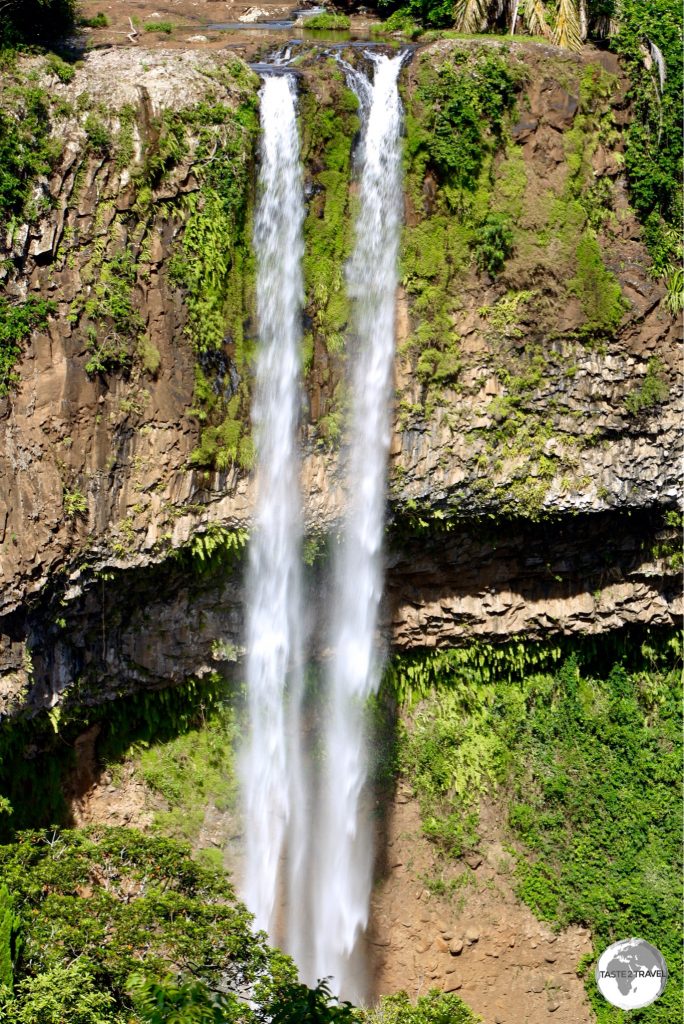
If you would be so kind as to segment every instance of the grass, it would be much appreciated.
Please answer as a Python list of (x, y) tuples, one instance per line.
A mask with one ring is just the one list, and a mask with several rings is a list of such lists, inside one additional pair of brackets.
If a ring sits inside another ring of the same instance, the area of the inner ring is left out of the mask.
[(170, 35), (173, 31), (175, 27), (174, 23), (168, 21), (160, 20), (158, 21), (154, 21), (146, 22), (143, 27), (145, 32), (160, 33)]

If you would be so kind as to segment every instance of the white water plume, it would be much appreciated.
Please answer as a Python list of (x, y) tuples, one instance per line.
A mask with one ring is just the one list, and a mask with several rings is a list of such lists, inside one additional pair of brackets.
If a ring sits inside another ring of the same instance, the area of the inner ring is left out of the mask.
[(326, 771), (321, 783), (316, 819), (315, 882), (312, 903), (314, 919), (314, 955), (310, 980), (332, 975), (334, 990), (353, 1000), (364, 999), (365, 980), (351, 964), (356, 945), (368, 922), (373, 857), (372, 824), (363, 800), (368, 768), (365, 710), (367, 698), (377, 690), (381, 665), (376, 643), (377, 620), (383, 582), (382, 554), (387, 462), (390, 440), (390, 402), (394, 348), (398, 250), (403, 201), (401, 186), (401, 109), (397, 81), (403, 57), (390, 58), (369, 54), (375, 65), (372, 89), (357, 71), (347, 76), (367, 118), (362, 136), (360, 200), (355, 246), (348, 270), (348, 290), (353, 303), (355, 334), (350, 349), (352, 407), (350, 411), (347, 498), (342, 541), (335, 568), (331, 636), (333, 648), (327, 679), (329, 704), (323, 729), (323, 743)]
[(246, 840), (243, 898), (255, 917), (255, 927), (266, 930), (276, 942), (281, 881), (281, 862), (289, 833), (289, 863), (294, 867), (301, 858), (302, 829), (296, 819), (305, 803), (299, 740), (299, 723), (303, 673), (300, 629), (302, 604), (300, 558), (301, 538), (298, 437), (300, 401), (300, 342), (303, 289), (301, 273), (304, 210), (293, 76), (289, 75), (266, 76), (260, 94), (262, 135), (259, 201), (254, 236), (257, 264), (257, 304), (259, 336), (253, 421), (255, 429), (257, 502), (254, 529), (249, 549), (246, 670), (248, 687), (249, 735), (241, 760)]

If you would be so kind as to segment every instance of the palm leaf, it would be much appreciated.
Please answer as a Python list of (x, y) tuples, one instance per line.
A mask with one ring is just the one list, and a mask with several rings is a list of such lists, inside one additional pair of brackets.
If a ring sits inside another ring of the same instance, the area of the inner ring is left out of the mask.
[(542, 0), (526, 0), (525, 4), (524, 17), (530, 34), (536, 36), (549, 37), (551, 34), (546, 18), (545, 9)]
[(580, 26), (579, 13), (576, 0), (559, 0), (556, 17), (556, 22), (553, 34), (553, 40), (556, 45), (578, 53), (583, 46), (580, 34)]
[(487, 0), (456, 0), (454, 7), (454, 26), (459, 32), (468, 33), (476, 33), (481, 31), (486, 24), (487, 16)]

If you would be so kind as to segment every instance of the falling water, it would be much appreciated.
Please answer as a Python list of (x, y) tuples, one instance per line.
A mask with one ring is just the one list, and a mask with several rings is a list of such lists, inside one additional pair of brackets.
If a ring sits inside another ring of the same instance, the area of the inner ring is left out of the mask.
[[(262, 137), (260, 192), (254, 237), (257, 260), (257, 309), (260, 341), (256, 369), (256, 387), (253, 411), (257, 457), (257, 502), (254, 533), (249, 552), (247, 630), (247, 678), (250, 734), (241, 760), (246, 837), (244, 899), (255, 916), (255, 927), (265, 929), (275, 942), (281, 859), (288, 836), (302, 834), (294, 821), (304, 801), (298, 723), (302, 689), (301, 639), (300, 520), (298, 433), (301, 307), (304, 293), (301, 279), (303, 204), (293, 76), (289, 75), (266, 76), (260, 94)], [(296, 842), (290, 843), (289, 859), (293, 871), (301, 856)]]
[(352, 968), (351, 957), (368, 920), (372, 870), (372, 824), (362, 802), (368, 767), (364, 709), (368, 696), (377, 690), (381, 665), (375, 638), (382, 583), (382, 542), (387, 458), (390, 440), (390, 397), (393, 359), (398, 249), (402, 208), (401, 173), (401, 106), (396, 83), (403, 57), (374, 56), (374, 75), (371, 93), (356, 73), (348, 76), (367, 118), (362, 138), (360, 204), (354, 251), (348, 271), (348, 289), (354, 305), (355, 337), (350, 351), (352, 404), (349, 429), (348, 496), (341, 548), (335, 569), (331, 636), (333, 647), (328, 676), (329, 706), (323, 732), (326, 775), (321, 784), (317, 817), (318, 832), (314, 899), (314, 951), (312, 979), (331, 975), (337, 991), (356, 1001), (364, 997), (364, 979)]

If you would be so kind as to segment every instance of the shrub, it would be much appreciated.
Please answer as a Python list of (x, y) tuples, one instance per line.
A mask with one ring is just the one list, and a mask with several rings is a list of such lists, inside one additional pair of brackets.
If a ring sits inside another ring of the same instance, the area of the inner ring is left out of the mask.
[(346, 15), (339, 13), (324, 12), (303, 20), (302, 24), (305, 29), (316, 30), (345, 30), (350, 28), (350, 18)]
[(111, 134), (108, 128), (101, 118), (96, 113), (89, 113), (86, 119), (84, 126), (88, 142), (91, 148), (97, 152), (104, 155), (110, 151), (112, 144), (112, 139)]
[(143, 29), (147, 32), (154, 32), (164, 34), (171, 34), (175, 26), (172, 22), (160, 20), (156, 21), (146, 22)]
[(664, 366), (661, 360), (657, 357), (653, 357), (648, 362), (646, 374), (639, 388), (628, 396), (625, 401), (625, 406), (630, 416), (637, 416), (644, 412), (651, 411), (667, 399), (669, 392), (669, 387), (666, 379), (663, 374)]
[(109, 21), (108, 16), (101, 11), (92, 17), (80, 17), (78, 20), (78, 25), (83, 27), (96, 28), (103, 28), (108, 27)]
[(67, 491), (64, 493), (63, 502), (65, 515), (69, 518), (75, 518), (84, 516), (87, 513), (88, 507), (87, 499), (80, 491), (76, 490), (71, 492)]
[(59, 155), (61, 147), (54, 144), (50, 137), (49, 103), (47, 93), (34, 85), (18, 87), (12, 91), (11, 105), (3, 98), (4, 109), (0, 109), (0, 222), (14, 215), (22, 215), (30, 197), (35, 178), (48, 173)]
[(511, 255), (513, 244), (513, 233), (509, 217), (499, 213), (488, 213), (478, 230), (478, 235), (473, 246), (477, 265), (480, 270), (494, 276), (501, 271), (507, 258)]
[(17, 382), (18, 378), (14, 371), (14, 367), (21, 354), (23, 342), (27, 340), (33, 331), (46, 326), (48, 317), (56, 308), (53, 302), (31, 297), (22, 303), (13, 303), (0, 296), (0, 397), (5, 397)]
[[(23, 832), (13, 844), (0, 847), (0, 872), (14, 896), (16, 910), (22, 919), (24, 945), (15, 970), (16, 999), (7, 993), (0, 1003), (0, 1019), (26, 1024), (118, 1024), (132, 1020), (128, 981), (133, 973), (145, 976), (151, 984), (131, 986), (140, 991), (158, 986), (171, 999), (173, 986), (166, 985), (170, 963), (182, 975), (191, 973), (210, 990), (224, 985), (236, 993), (250, 996), (260, 1006), (271, 1006), (273, 990), (294, 980), (292, 964), (282, 955), (270, 950), (250, 930), (251, 915), (236, 901), (233, 889), (224, 875), (191, 859), (189, 847), (168, 840), (149, 838), (128, 827), (77, 831)], [(256, 1015), (242, 1002), (241, 1024), (256, 1024)]]
[(47, 56), (46, 64), (49, 71), (54, 74), (61, 82), (66, 83), (70, 82), (73, 78), (75, 74), (73, 66), (65, 61), (56, 54), (52, 53)]
[(433, 989), (426, 995), (419, 997), (414, 1005), (405, 991), (393, 995), (381, 997), (379, 1004), (375, 1009), (366, 1011), (362, 1019), (369, 1024), (478, 1024), (479, 1020), (458, 996)]
[(55, 36), (59, 37), (73, 28), (76, 8), (76, 0), (7, 0), (0, 6), (0, 47), (41, 40), (52, 41)]

